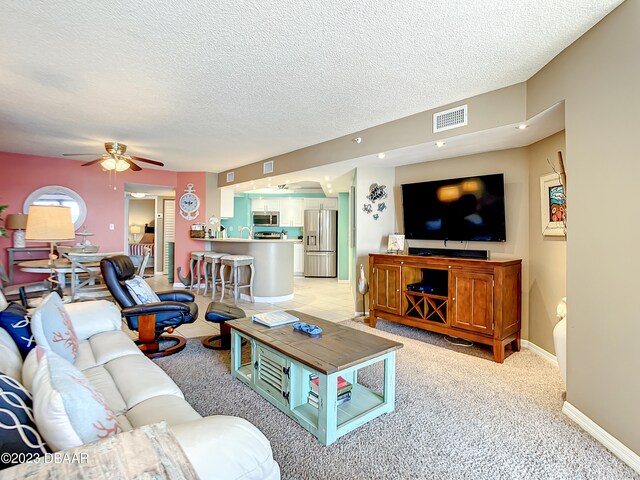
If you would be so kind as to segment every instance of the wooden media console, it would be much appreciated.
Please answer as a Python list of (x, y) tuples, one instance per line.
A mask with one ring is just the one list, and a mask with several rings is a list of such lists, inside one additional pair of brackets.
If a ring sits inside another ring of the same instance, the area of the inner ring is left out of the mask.
[(514, 351), (520, 351), (521, 307), (521, 260), (480, 260), (385, 254), (370, 254), (370, 316), (369, 323), (374, 329), (379, 318), (492, 346), (495, 361), (503, 364), (506, 344), (510, 344)]

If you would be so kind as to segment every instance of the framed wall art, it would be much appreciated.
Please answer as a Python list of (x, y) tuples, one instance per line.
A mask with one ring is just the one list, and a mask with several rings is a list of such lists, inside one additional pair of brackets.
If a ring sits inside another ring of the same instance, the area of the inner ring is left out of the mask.
[(540, 178), (541, 197), (541, 220), (542, 234), (548, 236), (566, 236), (566, 224), (567, 216), (565, 191), (558, 174), (554, 173), (545, 175)]

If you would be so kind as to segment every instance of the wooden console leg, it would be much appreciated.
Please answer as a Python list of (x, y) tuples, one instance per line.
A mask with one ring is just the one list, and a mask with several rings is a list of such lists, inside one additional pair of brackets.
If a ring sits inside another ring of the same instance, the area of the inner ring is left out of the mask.
[(494, 361), (497, 363), (504, 363), (505, 353), (505, 349), (504, 344), (500, 341), (498, 340), (493, 342), (493, 349)]
[(370, 311), (369, 318), (369, 322), (368, 322), (370, 327), (374, 328), (376, 327), (377, 319), (373, 312), (374, 311)]
[(521, 342), (520, 333), (519, 331), (516, 335), (516, 337), (510, 344), (513, 351), (518, 352), (521, 350)]

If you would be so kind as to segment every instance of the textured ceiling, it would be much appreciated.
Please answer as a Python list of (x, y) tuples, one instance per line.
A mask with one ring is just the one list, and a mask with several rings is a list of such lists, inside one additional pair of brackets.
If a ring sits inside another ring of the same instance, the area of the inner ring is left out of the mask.
[(129, 153), (163, 161), (172, 170), (220, 171), (311, 145), (467, 97), (524, 81), (618, 5), (620, 0), (526, 0), (476, 1), (462, 0), (344, 1), (322, 0), (236, 0), (40, 1), (6, 0), (0, 3), (0, 151), (56, 156), (69, 152), (102, 152), (103, 141), (119, 141), (129, 145)]

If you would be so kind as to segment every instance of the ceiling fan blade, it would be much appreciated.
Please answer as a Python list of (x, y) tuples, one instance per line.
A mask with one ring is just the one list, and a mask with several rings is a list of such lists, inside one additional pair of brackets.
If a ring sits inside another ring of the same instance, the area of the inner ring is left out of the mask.
[(132, 161), (125, 157), (122, 157), (122, 159), (130, 165), (131, 170), (135, 171), (139, 171), (143, 169), (137, 165)]
[(91, 156), (100, 155), (97, 153), (84, 153), (72, 154), (66, 153), (61, 155), (66, 156)]
[(135, 160), (148, 163), (159, 166), (164, 166), (164, 163), (158, 161), (146, 159), (144, 158), (130, 155), (130, 158)]
[(89, 166), (99, 162), (104, 161), (104, 158), (102, 157), (96, 159), (86, 163), (84, 163), (80, 166)]

